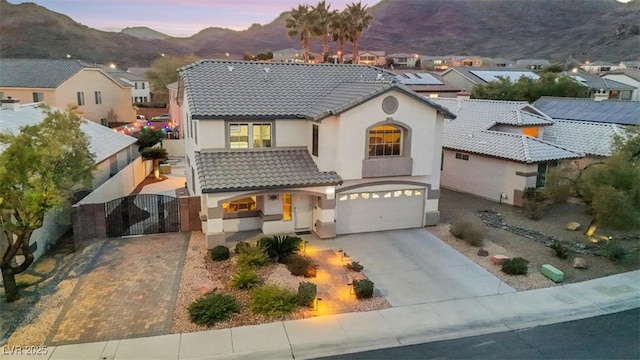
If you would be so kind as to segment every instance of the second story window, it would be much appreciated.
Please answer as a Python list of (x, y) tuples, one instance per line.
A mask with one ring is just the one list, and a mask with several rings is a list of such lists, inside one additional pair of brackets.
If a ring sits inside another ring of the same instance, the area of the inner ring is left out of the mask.
[(44, 93), (40, 92), (34, 92), (32, 93), (33, 97), (33, 102), (40, 102), (44, 101)]
[(229, 148), (267, 148), (272, 146), (271, 143), (272, 136), (271, 131), (271, 123), (229, 123)]
[(99, 91), (95, 91), (95, 104), (102, 104), (101, 92)]
[(80, 107), (81, 106), (85, 104), (84, 93), (85, 92), (77, 92), (77, 103)]
[(398, 127), (391, 125), (381, 125), (373, 128), (369, 131), (369, 149), (368, 151), (369, 157), (392, 156), (400, 156), (402, 147), (402, 131)]

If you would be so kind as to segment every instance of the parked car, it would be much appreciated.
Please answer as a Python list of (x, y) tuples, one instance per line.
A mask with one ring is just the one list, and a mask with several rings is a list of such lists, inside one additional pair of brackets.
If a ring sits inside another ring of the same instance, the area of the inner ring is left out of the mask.
[(147, 121), (145, 116), (143, 115), (136, 115), (136, 121), (141, 122), (145, 122)]
[(151, 122), (169, 122), (171, 119), (169, 114), (164, 114), (154, 117), (151, 118)]

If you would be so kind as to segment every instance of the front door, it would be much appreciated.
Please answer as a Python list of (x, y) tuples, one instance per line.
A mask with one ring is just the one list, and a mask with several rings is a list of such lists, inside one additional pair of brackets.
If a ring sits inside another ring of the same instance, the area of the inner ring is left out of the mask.
[(312, 197), (308, 195), (304, 194), (293, 194), (293, 212), (294, 224), (295, 230), (310, 230), (312, 227), (312, 212), (313, 210)]

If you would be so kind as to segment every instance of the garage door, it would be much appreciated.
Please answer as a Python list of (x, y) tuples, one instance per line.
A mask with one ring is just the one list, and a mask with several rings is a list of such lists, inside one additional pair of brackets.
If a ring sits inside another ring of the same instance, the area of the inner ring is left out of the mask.
[(423, 227), (424, 189), (404, 189), (398, 190), (371, 192), (343, 193), (337, 195), (336, 222), (336, 234), (344, 234), (419, 227)]

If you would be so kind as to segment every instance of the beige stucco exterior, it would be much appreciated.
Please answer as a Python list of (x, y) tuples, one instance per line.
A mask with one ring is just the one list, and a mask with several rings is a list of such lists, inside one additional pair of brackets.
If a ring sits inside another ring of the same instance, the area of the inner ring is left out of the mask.
[[(78, 106), (79, 115), (93, 122), (106, 124), (107, 120), (122, 122), (130, 122), (135, 120), (136, 112), (132, 105), (132, 87), (125, 87), (115, 81), (99, 69), (85, 68), (80, 71), (56, 88), (16, 88), (0, 87), (0, 91), (7, 97), (18, 99), (25, 104), (34, 101), (34, 93), (42, 93), (42, 101), (53, 107), (65, 109), (69, 106)], [(84, 93), (84, 105), (78, 105), (78, 92)], [(101, 104), (96, 104), (96, 92), (100, 93)], [(115, 118), (108, 117), (111, 110), (115, 114)]]

